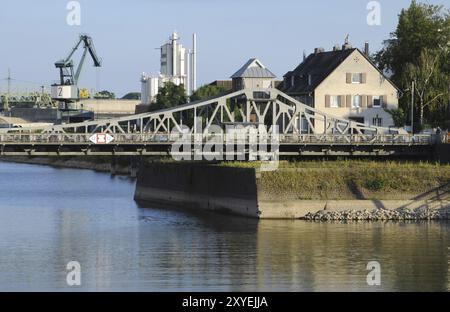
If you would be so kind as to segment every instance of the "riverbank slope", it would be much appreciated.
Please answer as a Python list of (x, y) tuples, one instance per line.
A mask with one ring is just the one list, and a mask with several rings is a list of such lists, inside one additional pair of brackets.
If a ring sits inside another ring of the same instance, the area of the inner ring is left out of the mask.
[(136, 175), (137, 171), (137, 163), (133, 169), (132, 167), (132, 163), (129, 157), (121, 157), (91, 156), (73, 156), (51, 157), (37, 157), (15, 156), (0, 157), (0, 161), (20, 163), (45, 165), (62, 168), (84, 169), (110, 173), (120, 175)]
[[(320, 211), (331, 212), (360, 211), (372, 212), (381, 210), (392, 211), (401, 209), (419, 213), (425, 211), (438, 211), (445, 214), (450, 207), (450, 166), (416, 162), (335, 161), (311, 161), (307, 162), (282, 162), (278, 170), (265, 172), (259, 170), (258, 163), (231, 163), (215, 164), (160, 162), (144, 162), (138, 176), (135, 196), (135, 200), (160, 204), (188, 207), (199, 210), (226, 211), (248, 217), (268, 219), (292, 219), (305, 218)], [(440, 218), (442, 214), (434, 214), (429, 217)], [(399, 215), (405, 218), (412, 215)]]

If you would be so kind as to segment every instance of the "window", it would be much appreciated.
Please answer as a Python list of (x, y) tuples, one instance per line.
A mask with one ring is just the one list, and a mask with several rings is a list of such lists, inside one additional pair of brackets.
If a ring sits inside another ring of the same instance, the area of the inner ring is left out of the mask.
[(372, 121), (373, 125), (379, 127), (383, 126), (382, 125), (382, 118), (381, 118), (377, 116), (378, 117), (374, 117)]
[(310, 75), (308, 75), (308, 85), (311, 85), (312, 83), (312, 76)]
[(363, 80), (363, 74), (361, 73), (353, 73), (352, 76), (352, 83), (357, 84), (361, 84)]
[(357, 95), (353, 96), (353, 101), (352, 106), (353, 108), (357, 108), (361, 107), (361, 103), (362, 97), (360, 95)]
[(380, 96), (374, 96), (373, 99), (373, 107), (382, 107), (383, 103), (382, 97)]
[(253, 92), (253, 98), (258, 99), (268, 99), (270, 98), (270, 94), (269, 92), (265, 92), (257, 91), (258, 92)]
[(330, 107), (335, 107), (333, 108), (340, 107), (341, 105), (341, 97), (339, 96), (330, 96)]
[(291, 76), (291, 86), (294, 86), (295, 82), (295, 80), (294, 76)]

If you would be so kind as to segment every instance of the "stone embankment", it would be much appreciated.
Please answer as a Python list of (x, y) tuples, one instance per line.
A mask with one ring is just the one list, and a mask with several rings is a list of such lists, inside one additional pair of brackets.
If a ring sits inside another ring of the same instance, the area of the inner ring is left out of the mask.
[(9, 156), (0, 158), (0, 161), (20, 163), (53, 166), (51, 167), (60, 168), (83, 169), (114, 174), (117, 175), (128, 175), (132, 177), (136, 176), (138, 167), (138, 163), (133, 163), (128, 157), (117, 157), (114, 161), (112, 157), (91, 156), (87, 157), (33, 157), (19, 156)]
[(405, 208), (393, 210), (380, 208), (375, 210), (366, 210), (360, 211), (356, 210), (336, 211), (329, 211), (323, 210), (313, 213), (308, 213), (304, 218), (305, 220), (318, 222), (341, 221), (408, 221), (431, 220), (450, 220), (450, 210), (443, 209), (441, 210), (436, 210), (424, 208), (412, 209)]

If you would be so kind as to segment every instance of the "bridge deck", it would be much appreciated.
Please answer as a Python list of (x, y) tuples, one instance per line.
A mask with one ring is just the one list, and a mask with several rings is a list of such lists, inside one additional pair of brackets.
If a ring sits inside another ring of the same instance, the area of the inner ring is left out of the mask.
[(435, 138), (431, 135), (301, 135), (294, 134), (279, 135), (275, 138), (271, 135), (260, 136), (252, 141), (247, 138), (238, 139), (224, 135), (186, 135), (146, 134), (114, 134), (113, 141), (108, 144), (96, 144), (90, 141), (91, 134), (22, 134), (7, 133), (9, 134), (0, 134), (0, 155), (5, 156), (31, 155), (38, 156), (113, 155), (182, 155), (198, 153), (198, 150), (205, 151), (214, 151), (205, 153), (202, 155), (229, 156), (240, 156), (254, 150), (258, 151), (266, 149), (270, 151), (277, 149), (280, 156), (325, 155), (359, 156), (364, 155), (421, 155), (428, 154), (434, 142)]

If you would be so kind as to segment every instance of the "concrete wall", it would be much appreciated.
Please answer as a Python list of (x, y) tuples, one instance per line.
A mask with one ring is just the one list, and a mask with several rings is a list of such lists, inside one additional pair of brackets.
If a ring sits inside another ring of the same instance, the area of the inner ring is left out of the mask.
[(273, 88), (274, 86), (274, 79), (272, 78), (243, 78), (244, 88), (250, 89), (265, 88)]
[(105, 99), (86, 99), (88, 100), (83, 100), (75, 104), (75, 108), (87, 110), (92, 111), (97, 115), (117, 116), (124, 115), (130, 115), (135, 113), (136, 106), (142, 102), (139, 100), (129, 100), (111, 99), (113, 100)]
[(35, 122), (54, 123), (58, 121), (61, 117), (60, 112), (55, 108), (24, 108), (12, 107), (10, 113), (12, 117), (18, 117), (30, 122)]
[(272, 78), (234, 78), (232, 81), (232, 87), (233, 91), (235, 91), (245, 89), (250, 89), (267, 88), (271, 88), (275, 87), (275, 80)]
[(437, 161), (441, 163), (442, 164), (450, 164), (450, 144), (437, 144), (435, 147), (435, 161)]
[(256, 175), (254, 169), (231, 168), (189, 163), (144, 163), (139, 170), (135, 194), (135, 201), (144, 202), (208, 211), (223, 211), (254, 218), (258, 217), (258, 212), (256, 186)]
[[(364, 117), (366, 123), (372, 125), (373, 118), (377, 116), (382, 119), (382, 127), (388, 127), (394, 125), (391, 115), (382, 108), (362, 108), (344, 107), (334, 108), (325, 106), (325, 101), (326, 95), (341, 95), (345, 96), (350, 95), (375, 96), (387, 96), (387, 109), (393, 109), (398, 107), (398, 98), (396, 88), (387, 80), (383, 77), (377, 69), (372, 66), (358, 50), (355, 50), (343, 63), (316, 88), (314, 102), (317, 109), (335, 116), (347, 119), (350, 117)], [(348, 73), (365, 73), (367, 78), (365, 83), (358, 84), (348, 83), (346, 77)], [(323, 131), (323, 125), (319, 123), (317, 131)]]
[(256, 169), (247, 168), (219, 167), (205, 164), (167, 163), (148, 163), (141, 165), (136, 185), (135, 201), (148, 203), (148, 208), (155, 204), (201, 211), (209, 211), (228, 212), (247, 217), (266, 219), (297, 219), (305, 217), (309, 213), (315, 213), (321, 211), (345, 211), (354, 210), (361, 211), (366, 210), (371, 211), (382, 208), (391, 210), (402, 209), (428, 209), (433, 210), (450, 209), (450, 189), (431, 190), (428, 194), (402, 200), (287, 200), (283, 198), (267, 199), (263, 191), (258, 188)]

